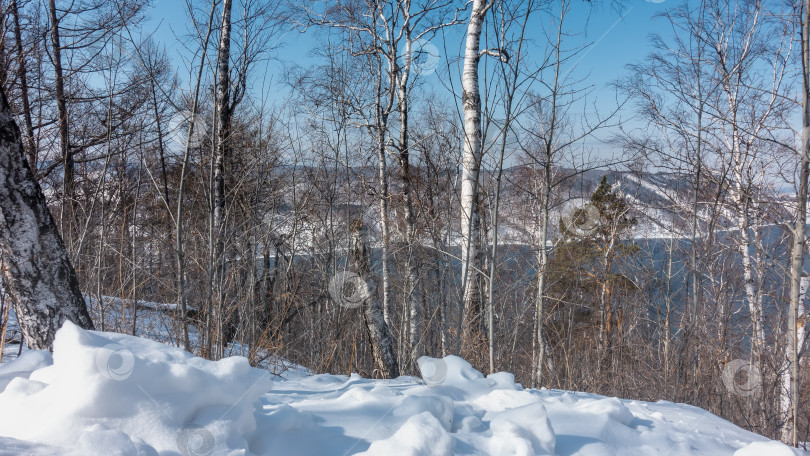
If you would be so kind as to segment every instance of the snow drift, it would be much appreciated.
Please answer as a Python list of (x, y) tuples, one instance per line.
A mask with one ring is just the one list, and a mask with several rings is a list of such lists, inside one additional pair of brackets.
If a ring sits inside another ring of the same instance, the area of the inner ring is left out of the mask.
[(426, 455), (693, 455), (774, 456), (802, 454), (792, 449), (741, 429), (701, 409), (680, 404), (628, 401), (582, 393), (546, 390), (524, 390), (508, 372), (484, 376), (459, 357), (439, 359), (425, 357), (419, 360), (422, 378), (402, 377), (395, 380), (368, 380), (357, 376), (313, 375), (288, 381), (250, 366), (245, 358), (235, 357), (214, 362), (196, 358), (182, 350), (145, 339), (120, 334), (85, 331), (67, 322), (57, 335), (52, 357), (48, 352), (28, 352), (0, 369), (0, 454), (165, 455)]

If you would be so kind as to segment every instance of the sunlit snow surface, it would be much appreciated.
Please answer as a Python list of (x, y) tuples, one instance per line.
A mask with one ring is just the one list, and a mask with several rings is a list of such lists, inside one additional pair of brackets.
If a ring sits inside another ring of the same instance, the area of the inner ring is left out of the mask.
[(0, 454), (155, 455), (397, 455), (696, 455), (774, 456), (799, 454), (785, 446), (746, 431), (698, 408), (665, 402), (649, 403), (553, 390), (523, 390), (509, 373), (483, 376), (458, 357), (420, 359), (423, 378), (407, 377), (384, 381), (333, 375), (295, 376), (288, 380), (249, 366), (245, 358), (235, 357), (213, 362), (194, 357), (180, 349), (145, 339), (113, 333), (84, 331), (69, 323), (58, 332), (53, 353), (27, 351), (18, 359), (0, 367)]

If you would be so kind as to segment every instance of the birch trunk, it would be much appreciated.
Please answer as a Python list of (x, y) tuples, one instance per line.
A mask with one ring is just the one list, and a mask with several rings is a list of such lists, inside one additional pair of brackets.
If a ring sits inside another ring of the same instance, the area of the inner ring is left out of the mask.
[[(379, 187), (378, 194), (379, 202), (381, 239), (382, 297), (382, 314), (384, 322), (387, 328), (392, 328), (390, 306), (390, 288), (389, 225), (388, 221), (389, 203), (389, 187), (386, 152), (386, 138), (388, 127), (388, 121), (395, 95), (394, 84), (395, 73), (391, 67), (388, 72), (388, 87), (384, 87), (383, 78), (386, 72), (383, 66), (382, 57), (379, 53), (374, 55), (373, 61), (375, 74), (375, 96), (373, 124), (366, 127), (375, 139), (378, 159), (378, 175)], [(375, 35), (375, 46), (380, 46), (379, 37)], [(375, 9), (374, 15), (382, 14)]]
[[(793, 405), (799, 403), (798, 376), (798, 364), (803, 354), (802, 348), (807, 338), (806, 319), (803, 303), (806, 298), (808, 289), (810, 285), (810, 277), (804, 276), (800, 278), (799, 292), (796, 301), (791, 298), (788, 327), (788, 337), (786, 355), (780, 373), (780, 394), (779, 401), (781, 416), (781, 440), (787, 444), (797, 447), (798, 443), (798, 434), (796, 424), (798, 420), (798, 407)], [(791, 294), (795, 290), (791, 282)], [(794, 301), (797, 305), (794, 308)]]
[[(535, 386), (542, 387), (544, 365), (548, 362), (544, 331), (545, 309), (545, 293), (546, 271), (548, 264), (548, 249), (547, 245), (549, 221), (551, 178), (551, 162), (546, 160), (542, 180), (542, 201), (539, 216), (539, 231), (538, 242), (539, 246), (538, 257), (536, 312), (537, 321), (535, 338), (536, 346)], [(551, 156), (547, 148), (547, 159)]]
[(552, 184), (552, 175), (554, 163), (557, 117), (557, 103), (560, 86), (560, 71), (562, 63), (561, 54), (561, 43), (563, 35), (563, 23), (567, 9), (564, 1), (561, 6), (555, 47), (554, 51), (555, 59), (555, 68), (553, 88), (551, 100), (551, 117), (547, 136), (544, 141), (544, 160), (541, 184), (542, 200), (539, 214), (539, 240), (536, 309), (536, 317), (537, 321), (534, 338), (536, 350), (534, 376), (537, 388), (542, 386), (544, 364), (548, 364), (549, 370), (553, 367), (550, 357), (547, 357), (547, 350), (544, 330), (545, 312), (545, 297), (546, 271), (548, 267), (548, 245), (549, 213), (551, 204), (550, 195)]
[[(440, 345), (442, 357), (447, 356), (447, 342), (446, 331), (447, 327), (446, 304), (446, 298), (445, 271), (446, 265), (439, 250), (436, 250), (434, 261), (435, 261), (435, 273), (438, 283), (438, 307), (440, 322)], [(444, 247), (443, 251), (447, 251)]]
[(380, 185), (379, 198), (380, 221), (381, 233), (382, 293), (383, 294), (382, 303), (383, 320), (388, 328), (391, 325), (389, 304), (390, 300), (390, 290), (389, 277), (390, 265), (388, 249), (389, 232), (388, 217), (388, 187), (387, 164), (385, 146), (385, 134), (383, 130), (379, 128), (377, 141), (378, 167), (378, 177)]
[(404, 297), (409, 316), (409, 331), (408, 336), (410, 360), (415, 364), (421, 353), (420, 338), (421, 330), (419, 302), (415, 292), (417, 285), (416, 263), (414, 258), (415, 232), (413, 204), (411, 190), (411, 182), (409, 152), (409, 102), (408, 83), (411, 64), (412, 43), (408, 21), (408, 12), (406, 8), (405, 39), (405, 47), (406, 63), (404, 67), (400, 68), (397, 92), (400, 123), (399, 156), (400, 175), (404, 204), (405, 240), (407, 245), (406, 276), (404, 292)]
[(798, 210), (796, 224), (793, 230), (793, 243), (791, 257), (791, 279), (788, 333), (790, 338), (787, 349), (786, 367), (783, 371), (782, 380), (781, 410), (784, 418), (781, 438), (786, 443), (798, 447), (798, 434), (797, 430), (799, 395), (799, 359), (805, 336), (805, 323), (803, 302), (810, 280), (806, 277), (802, 277), (804, 260), (807, 203), (808, 193), (808, 181), (810, 177), (810, 0), (804, 0), (800, 22), (803, 87), (803, 125), (797, 201)]
[(474, 0), (467, 31), (462, 82), (462, 101), (464, 117), (464, 143), (463, 147), (460, 203), (461, 209), (461, 252), (463, 309), (461, 335), (462, 354), (467, 355), (480, 343), (483, 336), (481, 330), (480, 293), (477, 276), (479, 270), (478, 245), (480, 241), (480, 222), (478, 212), (477, 196), (482, 148), (481, 113), (481, 104), (478, 71), (480, 56), (480, 40), (486, 12), (492, 4), (482, 0)]
[(376, 367), (385, 378), (395, 378), (399, 376), (399, 368), (395, 351), (395, 342), (385, 321), (380, 303), (375, 297), (374, 288), (374, 282), (371, 274), (368, 250), (366, 240), (366, 229), (361, 221), (355, 221), (352, 227), (351, 251), (352, 259), (356, 272), (367, 288), (366, 295), (361, 304), (369, 341)]
[(212, 295), (215, 300), (217, 308), (216, 313), (217, 341), (216, 352), (217, 358), (223, 357), (225, 340), (224, 333), (224, 309), (222, 284), (224, 271), (224, 225), (225, 199), (224, 166), (225, 157), (229, 149), (229, 133), (231, 121), (231, 112), (229, 104), (230, 88), (230, 75), (229, 71), (231, 20), (232, 0), (224, 0), (220, 41), (218, 49), (218, 76), (216, 106), (217, 126), (216, 141), (213, 164), (214, 205), (213, 210), (213, 270)]
[(743, 275), (745, 296), (748, 304), (751, 318), (755, 350), (755, 356), (759, 356), (764, 343), (764, 335), (763, 328), (761, 302), (758, 298), (755, 285), (754, 268), (754, 264), (751, 253), (752, 243), (750, 230), (751, 226), (747, 199), (738, 181), (736, 191), (736, 199), (741, 211), (738, 217), (738, 229), (740, 232), (741, 240), (739, 249), (742, 259)]
[(751, 316), (756, 354), (758, 360), (764, 341), (764, 332), (762, 318), (762, 310), (755, 285), (754, 266), (751, 254), (752, 248), (750, 210), (751, 199), (749, 193), (750, 178), (746, 177), (746, 169), (751, 158), (747, 150), (743, 150), (740, 127), (738, 121), (740, 76), (738, 74), (726, 75), (724, 87), (731, 117), (729, 125), (731, 129), (731, 159), (734, 166), (733, 172), (734, 178), (733, 191), (734, 201), (739, 212), (737, 219), (740, 236), (740, 253), (742, 258), (744, 289)]
[(93, 325), (80, 289), (79, 284), (56, 225), (47, 206), (45, 196), (36, 182), (24, 155), (20, 133), (9, 107), (5, 94), (0, 91), (0, 228), (0, 255), (4, 260), (6, 267), (2, 269), (3, 282), (14, 303), (18, 321), (28, 346), (33, 349), (50, 349), (56, 332), (65, 320), (69, 320), (83, 328), (92, 329)]
[(601, 319), (602, 333), (600, 338), (602, 343), (601, 348), (604, 354), (610, 355), (613, 346), (612, 333), (612, 323), (613, 317), (612, 300), (610, 294), (610, 275), (612, 268), (612, 257), (614, 246), (615, 234), (613, 231), (613, 225), (610, 228), (610, 237), (602, 257), (602, 268), (604, 276), (601, 286), (600, 295), (600, 300), (602, 316)]

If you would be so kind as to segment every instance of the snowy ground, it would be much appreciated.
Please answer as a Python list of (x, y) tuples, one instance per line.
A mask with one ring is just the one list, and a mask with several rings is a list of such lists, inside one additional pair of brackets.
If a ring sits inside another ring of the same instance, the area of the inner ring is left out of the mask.
[(0, 367), (0, 454), (71, 455), (351, 455), (697, 455), (774, 456), (799, 454), (785, 446), (746, 431), (700, 409), (680, 404), (627, 401), (582, 393), (522, 389), (507, 372), (484, 377), (459, 357), (421, 359), (422, 378), (406, 377), (388, 381), (364, 379), (358, 376), (312, 375), (290, 370), (284, 378), (250, 366), (245, 358), (235, 357), (213, 362), (194, 357), (180, 349), (143, 338), (82, 330), (68, 322), (58, 333), (53, 353), (27, 351), (19, 358)]

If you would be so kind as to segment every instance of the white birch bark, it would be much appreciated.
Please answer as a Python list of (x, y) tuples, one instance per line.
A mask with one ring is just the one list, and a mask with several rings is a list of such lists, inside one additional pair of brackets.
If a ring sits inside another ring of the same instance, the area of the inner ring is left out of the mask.
[[(795, 301), (791, 298), (787, 336), (788, 335), (786, 355), (780, 371), (780, 390), (779, 403), (782, 421), (780, 434), (782, 441), (795, 447), (798, 443), (795, 423), (797, 419), (798, 408), (793, 405), (798, 404), (799, 394), (797, 386), (799, 361), (803, 352), (802, 348), (807, 339), (806, 320), (803, 303), (806, 298), (808, 289), (810, 285), (810, 277), (805, 276), (800, 278), (800, 286), (796, 289), (799, 293)], [(791, 294), (795, 289), (791, 286)]]
[(375, 59), (379, 72), (375, 77), (375, 97), (373, 125), (369, 125), (368, 130), (375, 136), (378, 160), (378, 176), (379, 188), (378, 192), (380, 216), (381, 244), (382, 292), (382, 314), (386, 327), (391, 328), (390, 293), (390, 264), (389, 251), (390, 229), (388, 221), (389, 205), (389, 187), (386, 152), (386, 140), (389, 114), (393, 104), (394, 94), (389, 90), (384, 92), (383, 81), (383, 68), (381, 59), (378, 54)]
[(470, 19), (468, 23), (462, 79), (462, 100), (464, 120), (464, 143), (463, 147), (460, 203), (461, 209), (461, 255), (463, 298), (462, 337), (462, 352), (470, 350), (480, 336), (480, 291), (477, 285), (477, 273), (479, 269), (478, 250), (480, 223), (478, 214), (477, 195), (482, 149), (481, 112), (481, 103), (478, 72), (480, 57), (480, 40), (486, 13), (492, 3), (485, 0), (474, 0)]
[[(754, 265), (750, 249), (755, 248), (752, 242), (750, 217), (747, 198), (738, 180), (735, 184), (735, 202), (738, 206), (739, 213), (737, 219), (737, 227), (740, 233), (739, 249), (742, 261), (744, 290), (749, 309), (756, 353), (760, 354), (764, 343), (764, 332), (762, 318), (761, 302), (758, 298), (755, 286)], [(741, 173), (736, 179), (742, 179)]]
[(539, 231), (538, 242), (539, 250), (537, 256), (538, 263), (536, 309), (536, 315), (537, 321), (535, 338), (536, 350), (535, 370), (534, 374), (535, 386), (540, 387), (543, 382), (543, 371), (546, 363), (551, 370), (550, 359), (547, 354), (544, 331), (545, 309), (546, 272), (548, 265), (548, 236), (552, 167), (551, 160), (553, 154), (550, 147), (546, 147), (546, 163), (542, 171), (541, 200), (541, 205), (539, 213)]
[(387, 163), (385, 147), (385, 135), (384, 130), (379, 129), (377, 140), (378, 168), (378, 177), (380, 186), (379, 193), (380, 226), (381, 228), (381, 257), (382, 279), (382, 306), (383, 318), (386, 325), (390, 327), (391, 322), (390, 317), (390, 279), (389, 239), (388, 208), (389, 188), (387, 170)]
[(800, 162), (797, 198), (797, 219), (793, 231), (793, 242), (791, 256), (791, 275), (790, 304), (788, 324), (788, 339), (785, 364), (782, 369), (781, 382), (780, 408), (783, 419), (781, 434), (782, 441), (797, 447), (798, 443), (797, 425), (798, 421), (799, 387), (799, 362), (806, 335), (803, 303), (810, 283), (810, 278), (802, 276), (805, 253), (805, 242), (807, 215), (808, 181), (810, 177), (810, 0), (804, 0), (802, 9), (800, 10), (803, 96), (803, 120), (802, 141), (800, 149)]
[[(745, 295), (751, 316), (755, 350), (758, 359), (764, 342), (764, 331), (761, 306), (755, 285), (754, 264), (751, 254), (752, 247), (750, 210), (751, 200), (749, 192), (751, 179), (745, 172), (753, 160), (750, 144), (743, 144), (739, 114), (745, 83), (740, 66), (753, 58), (752, 37), (759, 24), (759, 9), (757, 8), (750, 20), (750, 24), (739, 41), (738, 57), (734, 60), (729, 60), (729, 50), (717, 48), (718, 58), (717, 64), (726, 98), (728, 113), (728, 117), (725, 121), (729, 128), (731, 137), (727, 145), (730, 149), (734, 181), (732, 185), (732, 195), (737, 211), (737, 227), (740, 232), (740, 242), (739, 247), (742, 260)], [(753, 127), (753, 135), (761, 128), (769, 110), (766, 111)]]
[[(418, 297), (414, 294), (417, 288), (417, 281), (416, 264), (414, 256), (415, 236), (415, 224), (411, 188), (409, 138), (409, 95), (408, 86), (412, 61), (412, 40), (410, 26), (410, 1), (406, 0), (400, 4), (404, 22), (403, 27), (405, 43), (405, 62), (398, 72), (397, 91), (400, 126), (399, 153), (400, 176), (404, 201), (405, 241), (407, 245), (406, 276), (404, 291), (404, 298), (409, 316), (409, 325), (408, 340), (410, 360), (415, 364), (421, 353), (420, 338), (421, 328)], [(395, 65), (397, 59), (392, 59)]]

